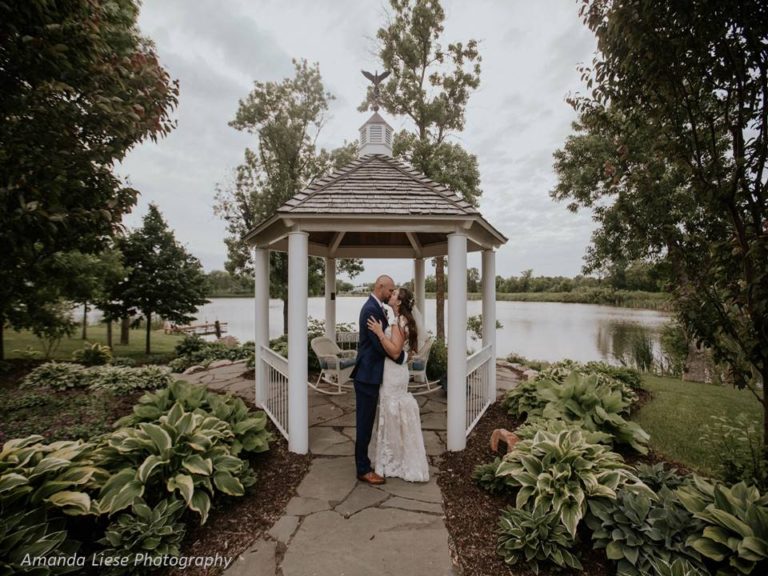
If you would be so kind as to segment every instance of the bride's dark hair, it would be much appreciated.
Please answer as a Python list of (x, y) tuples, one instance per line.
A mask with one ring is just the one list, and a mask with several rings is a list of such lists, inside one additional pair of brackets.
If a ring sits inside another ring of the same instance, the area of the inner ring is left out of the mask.
[(417, 352), (418, 342), (418, 332), (416, 322), (413, 315), (414, 298), (412, 292), (406, 288), (399, 288), (398, 297), (400, 304), (399, 310), (400, 314), (406, 318), (406, 325), (408, 329), (408, 339), (411, 351), (415, 353)]

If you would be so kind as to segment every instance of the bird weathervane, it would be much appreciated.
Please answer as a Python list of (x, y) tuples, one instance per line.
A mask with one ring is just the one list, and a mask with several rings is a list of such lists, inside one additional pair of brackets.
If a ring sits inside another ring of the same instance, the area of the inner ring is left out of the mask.
[(380, 94), (379, 85), (385, 78), (389, 76), (390, 72), (389, 71), (385, 71), (380, 74), (379, 75), (377, 71), (374, 75), (362, 69), (362, 74), (373, 83), (373, 101), (372, 108), (376, 113), (379, 109), (379, 102)]

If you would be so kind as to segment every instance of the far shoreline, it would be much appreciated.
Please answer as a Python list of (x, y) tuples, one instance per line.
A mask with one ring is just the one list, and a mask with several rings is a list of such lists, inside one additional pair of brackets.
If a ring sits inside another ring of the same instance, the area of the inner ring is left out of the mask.
[[(570, 303), (603, 305), (635, 309), (646, 309), (664, 311), (672, 311), (672, 302), (668, 294), (661, 292), (655, 292), (597, 289), (566, 292), (534, 292), (496, 293), (496, 301)], [(243, 292), (241, 293), (217, 293), (205, 296), (209, 299), (244, 298), (253, 298), (253, 293)], [(337, 293), (337, 297), (365, 297), (367, 293), (353, 292)], [(472, 292), (467, 294), (467, 300), (473, 301), (482, 299), (482, 292)], [(426, 299), (435, 299), (435, 293), (425, 293)], [(323, 297), (318, 295), (313, 297)]]

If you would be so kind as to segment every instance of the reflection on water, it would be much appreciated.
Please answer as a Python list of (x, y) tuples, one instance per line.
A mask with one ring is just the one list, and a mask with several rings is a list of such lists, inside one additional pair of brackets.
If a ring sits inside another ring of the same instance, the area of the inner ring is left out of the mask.
[[(636, 335), (643, 335), (650, 338), (654, 348), (658, 351), (660, 329), (669, 316), (659, 311), (629, 309), (598, 305), (531, 302), (505, 302), (497, 302), (496, 314), (503, 327), (497, 331), (497, 356), (506, 356), (513, 352), (531, 359), (552, 361), (568, 358), (580, 361), (602, 360), (617, 363), (616, 357), (629, 356)], [(243, 341), (253, 339), (255, 306), (253, 299), (238, 298), (234, 299), (215, 299), (198, 310), (197, 322), (212, 322), (217, 319), (228, 324), (228, 333)], [(337, 301), (337, 322), (353, 323), (356, 328), (360, 309), (365, 301), (365, 297), (339, 297)], [(282, 331), (282, 300), (271, 300), (269, 310), (270, 338), (277, 337)], [(324, 316), (324, 298), (309, 298), (308, 303), (308, 315), (321, 320)], [(435, 300), (427, 300), (425, 318), (427, 329), (435, 333)], [(467, 315), (481, 314), (482, 305), (481, 301), (471, 301), (467, 303)], [(481, 346), (467, 334), (467, 349), (476, 349)]]

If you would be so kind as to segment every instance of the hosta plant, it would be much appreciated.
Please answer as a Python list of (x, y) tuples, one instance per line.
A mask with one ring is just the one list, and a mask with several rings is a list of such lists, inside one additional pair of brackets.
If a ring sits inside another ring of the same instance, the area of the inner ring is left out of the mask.
[(637, 476), (650, 488), (655, 492), (659, 492), (664, 487), (670, 490), (673, 490), (691, 481), (690, 477), (682, 474), (674, 467), (668, 468), (662, 463), (652, 464), (654, 465), (639, 463), (636, 467)]
[(85, 387), (89, 384), (85, 378), (86, 370), (82, 365), (78, 364), (62, 362), (49, 362), (39, 366), (30, 372), (21, 382), (21, 387), (49, 387), (58, 390)]
[(719, 575), (732, 574), (768, 574), (768, 494), (761, 495), (758, 489), (741, 482), (731, 487), (721, 484), (713, 484), (695, 475), (693, 482), (678, 489), (676, 493), (683, 506), (695, 517), (703, 521), (705, 527), (700, 533), (690, 536), (687, 543), (704, 556), (716, 563)]
[(709, 572), (705, 569), (695, 566), (681, 558), (677, 558), (672, 562), (659, 561), (654, 563), (653, 566), (656, 576), (709, 576)]
[(593, 548), (605, 549), (608, 559), (617, 562), (617, 575), (622, 576), (652, 576), (656, 574), (654, 566), (664, 563), (671, 564), (678, 558), (700, 569), (704, 569), (701, 557), (696, 551), (686, 545), (687, 538), (701, 529), (701, 522), (695, 519), (678, 501), (673, 491), (663, 485), (654, 501), (645, 494), (619, 490), (616, 501), (604, 499), (590, 501), (586, 523), (592, 531)]
[(91, 389), (105, 390), (117, 393), (125, 393), (137, 390), (151, 390), (164, 388), (170, 385), (175, 379), (168, 368), (162, 366), (148, 365), (140, 367), (100, 366), (88, 369), (86, 375)]
[(551, 382), (535, 380), (527, 380), (522, 382), (507, 392), (501, 406), (506, 409), (508, 414), (515, 417), (521, 417), (532, 414), (539, 414), (546, 404), (546, 401), (540, 396), (540, 384), (543, 386), (551, 386)]
[(180, 545), (185, 533), (185, 525), (179, 521), (185, 506), (183, 501), (172, 497), (161, 500), (153, 509), (141, 499), (137, 499), (133, 504), (130, 511), (121, 513), (107, 527), (104, 537), (96, 542), (107, 547), (98, 554), (105, 557), (115, 557), (128, 558), (128, 565), (104, 570), (105, 574), (135, 574), (144, 573), (147, 569), (141, 564), (135, 565), (136, 554), (142, 554), (144, 558), (160, 558), (168, 556), (178, 556), (180, 552)]
[(91, 344), (86, 344), (84, 348), (74, 351), (71, 357), (74, 361), (87, 366), (97, 366), (110, 363), (112, 359), (112, 352), (109, 346), (102, 345), (98, 343)]
[(0, 574), (60, 574), (73, 571), (64, 567), (37, 567), (33, 570), (21, 564), (27, 555), (32, 558), (48, 555), (72, 555), (79, 546), (68, 538), (64, 519), (66, 515), (85, 515), (93, 513), (91, 496), (108, 477), (108, 473), (97, 465), (92, 456), (92, 445), (81, 442), (62, 441), (46, 444), (42, 436), (36, 435), (7, 441), (0, 452)]
[(250, 411), (245, 403), (240, 399), (231, 395), (221, 395), (208, 390), (203, 386), (177, 380), (170, 383), (166, 388), (143, 395), (133, 409), (133, 413), (117, 421), (115, 426), (132, 426), (141, 422), (152, 422), (170, 410), (174, 403), (178, 403), (187, 411), (213, 415), (228, 423), (234, 434), (228, 442), (233, 453), (237, 455), (242, 451), (257, 453), (269, 450), (269, 442), (272, 438), (266, 427), (267, 423), (266, 414), (262, 411)]
[(99, 512), (112, 514), (132, 505), (136, 498), (144, 496), (147, 487), (167, 490), (172, 494), (179, 493), (189, 508), (201, 515), (201, 523), (205, 523), (211, 504), (211, 499), (217, 491), (232, 496), (243, 496), (245, 487), (255, 483), (255, 477), (248, 463), (233, 455), (227, 443), (234, 436), (229, 425), (215, 416), (185, 411), (180, 403), (175, 403), (169, 412), (158, 419), (157, 423), (141, 423), (135, 428), (120, 428), (108, 436), (99, 454), (115, 473), (101, 490), (97, 504)]
[(532, 439), (538, 431), (543, 430), (552, 433), (558, 433), (567, 430), (576, 429), (581, 430), (585, 440), (590, 443), (603, 444), (607, 446), (612, 446), (613, 441), (613, 437), (609, 434), (602, 432), (584, 430), (579, 424), (566, 422), (563, 420), (554, 420), (541, 417), (532, 417), (527, 419), (525, 423), (515, 429), (515, 434), (522, 439)]
[(578, 558), (570, 551), (574, 542), (572, 537), (561, 523), (554, 512), (547, 513), (540, 509), (530, 511), (508, 507), (501, 515), (498, 525), (497, 553), (503, 557), (506, 564), (514, 566), (519, 562), (524, 563), (538, 575), (541, 565), (553, 564), (561, 568), (572, 568), (581, 570), (582, 566)]
[(499, 477), (506, 477), (510, 484), (519, 488), (516, 497), (516, 507), (555, 513), (571, 535), (575, 537), (577, 526), (587, 511), (587, 504), (590, 499), (601, 497), (615, 499), (617, 490), (621, 487), (646, 494), (653, 498), (654, 494), (635, 476), (619, 455), (609, 450), (606, 446), (587, 442), (581, 430), (568, 429), (555, 434), (541, 429), (532, 439), (519, 442), (513, 451), (505, 455), (496, 473)]
[(0, 504), (6, 512), (12, 510), (40, 505), (57, 510), (69, 515), (85, 515), (93, 512), (90, 492), (102, 486), (109, 474), (100, 466), (91, 444), (80, 441), (59, 441), (45, 445), (43, 436), (34, 435), (26, 438), (7, 441), (0, 452)]
[(472, 475), (472, 479), (482, 488), (492, 494), (500, 494), (514, 489), (515, 488), (507, 484), (507, 478), (495, 476), (502, 459), (497, 457), (492, 462), (475, 466)]
[(647, 444), (650, 437), (637, 423), (626, 420), (622, 415), (630, 405), (622, 396), (621, 392), (600, 384), (598, 375), (584, 375), (573, 371), (563, 382), (541, 388), (541, 396), (547, 403), (539, 415), (549, 419), (561, 420), (575, 424), (589, 431), (598, 431), (610, 434), (616, 444), (628, 445), (640, 453), (647, 454)]
[(619, 392), (626, 405), (624, 412), (628, 414), (630, 405), (637, 401), (638, 397), (635, 389), (640, 387), (641, 380), (639, 374), (636, 370), (625, 368), (617, 368), (601, 362), (592, 362), (583, 364), (570, 360), (564, 360), (541, 371), (536, 380), (552, 380), (562, 384), (570, 375), (575, 373), (584, 376), (591, 376), (595, 378), (598, 386), (613, 392)]
[(77, 573), (82, 569), (78, 566), (41, 566), (31, 567), (24, 561), (45, 556), (54, 557), (61, 556), (72, 557), (79, 550), (79, 544), (68, 537), (65, 521), (62, 517), (50, 518), (44, 506), (35, 506), (28, 509), (17, 509), (9, 512), (4, 505), (0, 505), (0, 575), (33, 574), (37, 576), (44, 576)]

